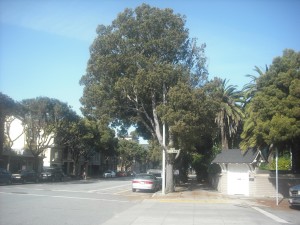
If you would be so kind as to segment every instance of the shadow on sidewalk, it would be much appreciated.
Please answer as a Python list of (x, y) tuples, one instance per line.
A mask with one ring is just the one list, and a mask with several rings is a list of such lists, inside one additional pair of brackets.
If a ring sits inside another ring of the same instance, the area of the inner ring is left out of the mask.
[(198, 182), (195, 177), (191, 177), (193, 178), (189, 178), (187, 183), (181, 184), (176, 186), (175, 191), (176, 192), (185, 192), (202, 191), (209, 191), (213, 192), (218, 193), (217, 190), (213, 189), (208, 183), (204, 182)]

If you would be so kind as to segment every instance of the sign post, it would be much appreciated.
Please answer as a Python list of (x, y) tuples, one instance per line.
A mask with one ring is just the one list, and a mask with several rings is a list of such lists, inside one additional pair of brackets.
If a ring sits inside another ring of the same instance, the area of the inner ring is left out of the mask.
[(176, 150), (175, 148), (171, 148), (167, 150), (167, 153), (172, 154), (178, 154), (180, 151), (180, 149)]

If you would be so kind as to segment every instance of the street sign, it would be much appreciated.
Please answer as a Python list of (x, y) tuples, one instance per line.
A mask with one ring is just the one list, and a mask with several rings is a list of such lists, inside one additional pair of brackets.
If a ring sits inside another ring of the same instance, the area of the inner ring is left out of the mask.
[(178, 150), (175, 149), (175, 148), (171, 148), (167, 150), (167, 153), (171, 154), (172, 153), (177, 153), (175, 154), (179, 153), (180, 149)]

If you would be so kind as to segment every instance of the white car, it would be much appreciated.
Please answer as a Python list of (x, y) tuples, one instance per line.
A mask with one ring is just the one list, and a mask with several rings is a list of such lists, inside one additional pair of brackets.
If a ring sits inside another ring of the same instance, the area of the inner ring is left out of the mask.
[(143, 173), (145, 174), (137, 174), (133, 180), (132, 181), (132, 191), (135, 192), (137, 191), (135, 190), (146, 190), (155, 191), (159, 190), (161, 185), (160, 184), (161, 181), (154, 176), (155, 175), (149, 174)]
[(116, 177), (116, 173), (115, 172), (111, 170), (108, 170), (104, 172), (103, 175), (104, 178), (109, 178)]
[(289, 202), (291, 207), (298, 206), (300, 206), (300, 184), (289, 188)]

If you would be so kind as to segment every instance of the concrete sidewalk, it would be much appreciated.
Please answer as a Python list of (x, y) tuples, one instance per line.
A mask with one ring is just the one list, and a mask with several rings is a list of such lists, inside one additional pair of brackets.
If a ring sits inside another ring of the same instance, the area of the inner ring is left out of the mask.
[(257, 197), (257, 198), (240, 195), (226, 195), (219, 192), (213, 189), (208, 185), (196, 182), (195, 179), (190, 179), (188, 183), (180, 186), (176, 188), (175, 192), (164, 195), (160, 192), (155, 193), (152, 197), (155, 199), (183, 202), (185, 201), (188, 202), (221, 202), (245, 204), (253, 206), (258, 206), (274, 208), (282, 210), (286, 210), (290, 208), (287, 198), (279, 198), (279, 202), (278, 206), (275, 197)]
[[(104, 225), (171, 225), (183, 225), (206, 224), (241, 224), (245, 225), (252, 224), (268, 224), (260, 218), (253, 218), (253, 211), (252, 207), (264, 207), (264, 205), (254, 199), (243, 196), (229, 196), (223, 195), (216, 191), (212, 190), (208, 187), (202, 184), (197, 184), (194, 182), (176, 188), (176, 192), (162, 195), (161, 191), (154, 194), (151, 199), (146, 199), (123, 212), (114, 216), (114, 217), (104, 223)], [(236, 208), (239, 208), (238, 213), (243, 213), (235, 215)]]

